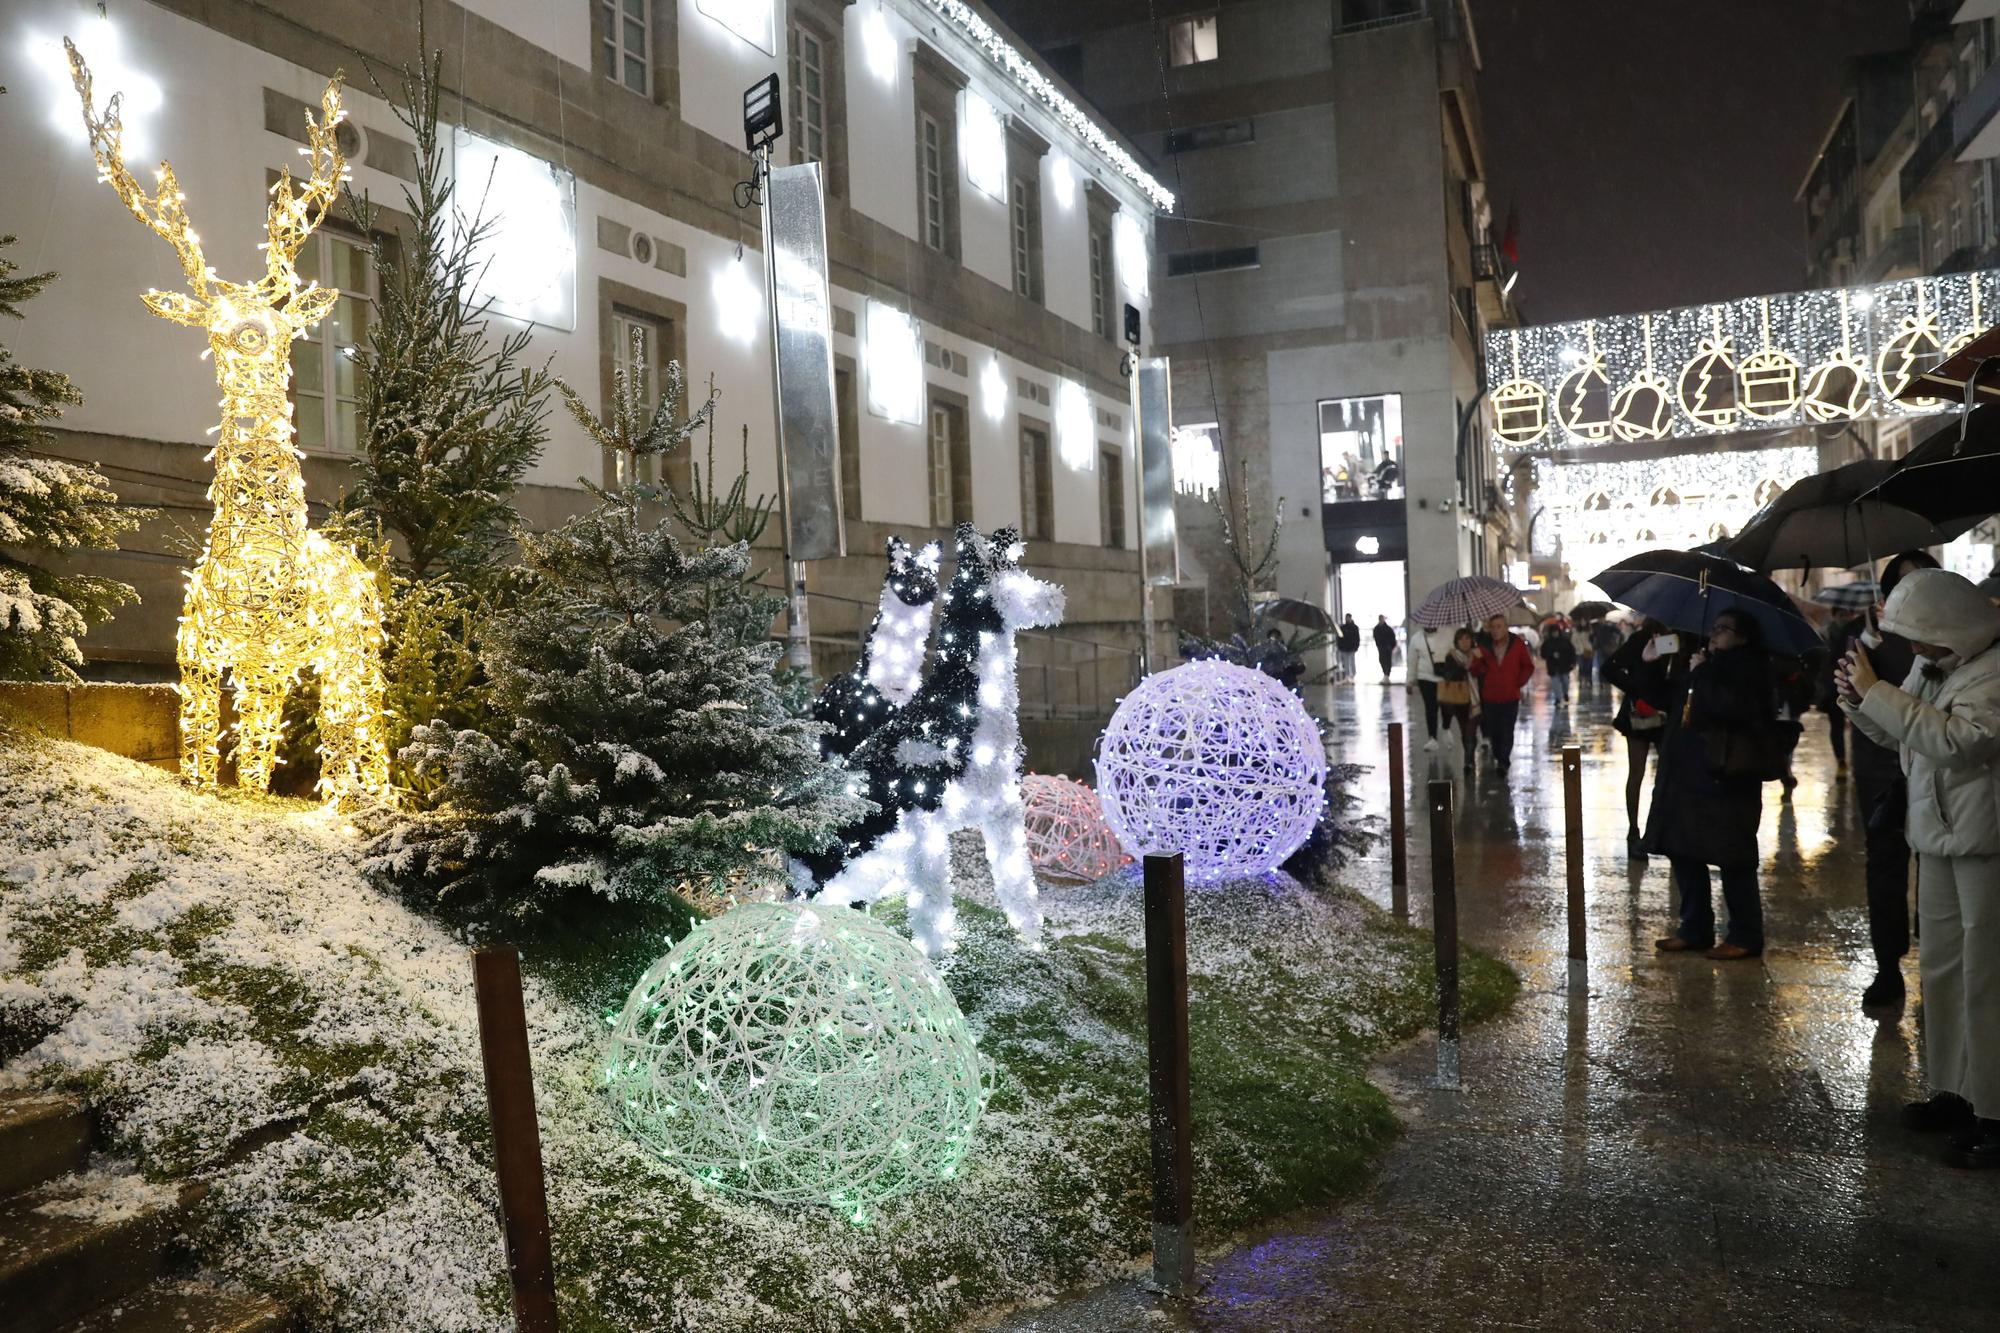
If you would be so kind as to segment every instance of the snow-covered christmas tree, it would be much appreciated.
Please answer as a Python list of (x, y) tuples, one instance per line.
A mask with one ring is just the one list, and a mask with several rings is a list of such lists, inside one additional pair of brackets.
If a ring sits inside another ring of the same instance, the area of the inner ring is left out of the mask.
[[(73, 680), (84, 660), (76, 639), (137, 595), (127, 584), (96, 576), (59, 572), (29, 559), (36, 552), (67, 552), (85, 548), (115, 549), (117, 535), (136, 526), (139, 513), (121, 508), (103, 475), (94, 468), (52, 457), (41, 451), (51, 436), (46, 424), (59, 418), (65, 406), (81, 402), (81, 393), (66, 374), (19, 365), (0, 342), (0, 549), (0, 576), (0, 678)], [(0, 314), (23, 319), (20, 306), (43, 290), (57, 274), (19, 275), (17, 266), (0, 253)], [(13, 236), (0, 236), (0, 252), (15, 242)]]
[[(657, 503), (659, 488), (630, 480), (610, 491), (584, 482), (596, 505), (548, 534), (524, 539), (528, 587), (518, 612), (488, 626), (481, 655), (503, 725), (487, 730), (417, 727), (407, 754), (417, 772), (440, 782), (446, 805), (377, 841), (370, 861), (374, 871), (447, 897), (471, 897), (525, 915), (557, 906), (579, 888), (613, 899), (702, 896), (738, 876), (777, 872), (778, 854), (805, 854), (827, 846), (835, 829), (867, 813), (848, 770), (818, 753), (819, 726), (786, 709), (773, 671), (781, 650), (769, 630), (783, 602), (747, 580), (749, 544), (683, 542)], [(573, 411), (602, 445), (640, 460), (681, 447), (710, 418), (712, 402), (682, 421), (679, 368), (671, 368), (664, 402), (642, 409), (629, 383), (618, 381), (610, 421), (601, 422), (567, 389)]]

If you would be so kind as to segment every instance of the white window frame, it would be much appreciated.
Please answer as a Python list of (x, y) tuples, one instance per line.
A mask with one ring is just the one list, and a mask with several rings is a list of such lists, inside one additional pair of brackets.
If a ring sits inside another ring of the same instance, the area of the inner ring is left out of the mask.
[(950, 404), (933, 399), (928, 406), (927, 447), (927, 474), (929, 498), (929, 519), (931, 526), (949, 528), (953, 522), (952, 415)]
[[(625, 10), (634, 0), (600, 0), (604, 24), (603, 46), (608, 50), (610, 68), (608, 77), (622, 87), (646, 97), (652, 96), (652, 43), (655, 0), (636, 0), (640, 12), (635, 16)], [(639, 49), (633, 50), (626, 40), (627, 23), (636, 24), (640, 33)], [(629, 64), (635, 60), (638, 67), (642, 82), (636, 87), (627, 77)]]
[[(1124, 483), (1124, 457), (1122, 449), (1100, 442), (1100, 543), (1106, 549), (1127, 550), (1129, 524)], [(1115, 543), (1112, 521), (1114, 514), (1117, 520)]]
[(1010, 177), (1010, 249), (1012, 253), (1014, 288), (1017, 295), (1032, 299), (1034, 295), (1033, 270), (1034, 258), (1031, 207), (1032, 198), (1026, 181), (1018, 175)]
[(944, 130), (938, 120), (926, 111), (919, 114), (919, 191), (920, 225), (926, 247), (942, 252), (949, 252), (946, 185), (944, 173), (947, 168)]
[(1052, 540), (1054, 535), (1053, 444), (1050, 430), (1046, 425), (1024, 422), (1020, 428), (1022, 535), (1028, 540)]
[[(644, 364), (639, 369), (641, 402), (649, 408), (657, 404), (667, 335), (665, 324), (657, 318), (614, 307), (612, 313), (612, 354), (614, 369), (630, 375), (633, 368), (632, 332), (637, 329), (645, 335)], [(639, 480), (651, 483), (657, 482), (661, 459), (656, 455), (639, 462)], [(627, 460), (621, 455), (613, 460), (614, 467), (622, 469)], [(618, 474), (615, 479), (620, 485), (630, 480)]]
[(1171, 66), (1182, 67), (1211, 62), (1219, 58), (1219, 12), (1211, 11), (1205, 14), (1194, 14), (1171, 20), (1168, 25), (1168, 53)]
[[(792, 86), (793, 148), (795, 162), (824, 162), (826, 158), (827, 116), (827, 42), (813, 25), (795, 18), (792, 23), (789, 57), (789, 70)], [(818, 76), (818, 93), (808, 92), (804, 75), (809, 72)], [(811, 60), (805, 59), (809, 43), (813, 55)]]
[(1109, 255), (1110, 234), (1108, 228), (1099, 228), (1093, 225), (1089, 230), (1089, 291), (1092, 308), (1092, 328), (1097, 337), (1111, 338), (1109, 300), (1109, 284), (1110, 280)]
[[(306, 396), (299, 388), (295, 368), (290, 387), (296, 423), (310, 407), (306, 398), (316, 399), (321, 429), (320, 442), (298, 446), (316, 452), (350, 455), (358, 451), (360, 427), (358, 412), (361, 370), (356, 366), (355, 396), (335, 393), (337, 360), (344, 350), (330, 341), (336, 310), (330, 310), (327, 317), (311, 328), (293, 347), (294, 365), (302, 349), (312, 348), (319, 358), (321, 371), (320, 392)], [(332, 287), (334, 246), (342, 246), (359, 252), (364, 258), (368, 291), (338, 288), (343, 299), (358, 299), (365, 313), (367, 328), (373, 327), (379, 283), (372, 246), (364, 239), (336, 229), (322, 228), (305, 241), (313, 248), (322, 286)], [(356, 405), (354, 439), (341, 439), (339, 406), (345, 402)]]

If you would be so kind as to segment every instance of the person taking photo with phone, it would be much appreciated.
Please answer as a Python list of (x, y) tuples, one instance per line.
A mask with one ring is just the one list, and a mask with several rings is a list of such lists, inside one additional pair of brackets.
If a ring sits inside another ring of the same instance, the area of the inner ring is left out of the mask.
[(1475, 649), (1470, 669), (1478, 684), (1484, 728), (1498, 771), (1503, 778), (1508, 772), (1521, 695), (1535, 674), (1534, 657), (1525, 640), (1511, 633), (1505, 616), (1496, 614), (1484, 623), (1491, 647), (1480, 646)]
[(1905, 1109), (1911, 1128), (1949, 1133), (1946, 1161), (1964, 1168), (2000, 1168), (2000, 645), (2000, 611), (1967, 579), (1945, 570), (1916, 570), (1901, 579), (1883, 606), (1881, 629), (1908, 640), (1918, 663), (1901, 685), (1879, 678), (1865, 651), (1851, 651), (1836, 672), (1841, 704), (1860, 733), (1898, 753), (1908, 792), (1905, 837), (1917, 855), (1926, 1072), (1932, 1096)]

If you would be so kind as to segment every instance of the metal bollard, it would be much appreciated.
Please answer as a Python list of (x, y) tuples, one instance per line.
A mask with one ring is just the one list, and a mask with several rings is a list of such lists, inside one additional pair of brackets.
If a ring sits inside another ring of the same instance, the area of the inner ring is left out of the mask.
[(481, 948), (473, 954), (476, 999), (487, 1096), (493, 1131), (502, 1223), (512, 1285), (516, 1327), (519, 1333), (556, 1333), (557, 1321), (548, 1214), (518, 956), (513, 948)]
[(1568, 976), (1571, 989), (1586, 987), (1588, 975), (1580, 747), (1571, 743), (1563, 747), (1561, 754), (1565, 816), (1567, 886)]
[(1438, 1001), (1437, 1073), (1439, 1086), (1455, 1090), (1461, 1086), (1460, 1045), (1460, 1009), (1452, 787), (1449, 781), (1435, 780), (1429, 784), (1431, 836), (1434, 950)]
[(1160, 1289), (1171, 1292), (1190, 1288), (1194, 1275), (1191, 1127), (1185, 925), (1184, 861), (1181, 854), (1147, 854), (1143, 865), (1149, 1062), (1150, 1130), (1153, 1177), (1153, 1276)]
[(1389, 722), (1388, 728), (1389, 764), (1392, 910), (1399, 919), (1408, 920), (1407, 870), (1407, 842), (1405, 784), (1404, 725), (1400, 722)]

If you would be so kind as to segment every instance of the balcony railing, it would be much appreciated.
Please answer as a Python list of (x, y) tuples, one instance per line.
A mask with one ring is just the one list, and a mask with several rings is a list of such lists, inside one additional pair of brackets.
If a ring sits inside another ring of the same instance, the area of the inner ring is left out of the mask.
[(1339, 35), (1395, 26), (1420, 21), (1430, 17), (1430, 0), (1333, 0), (1334, 35)]
[(1873, 284), (1896, 277), (1898, 268), (1907, 271), (1903, 276), (1913, 275), (1921, 270), (1921, 237), (1919, 225), (1913, 223), (1897, 228), (1886, 236), (1881, 246), (1868, 258), (1857, 276), (1863, 284)]
[(1935, 266), (1934, 273), (1939, 275), (1970, 272), (1979, 267), (1980, 252), (1976, 245), (1962, 245), (1946, 256)]
[(1917, 194), (1928, 181), (1937, 167), (1950, 158), (1955, 144), (1955, 120), (1952, 114), (1939, 118), (1919, 141), (1900, 173), (1900, 189), (1902, 198), (1907, 201)]
[(1952, 110), (1954, 153), (1962, 152), (2000, 111), (2000, 60), (1986, 69), (1982, 76)]

